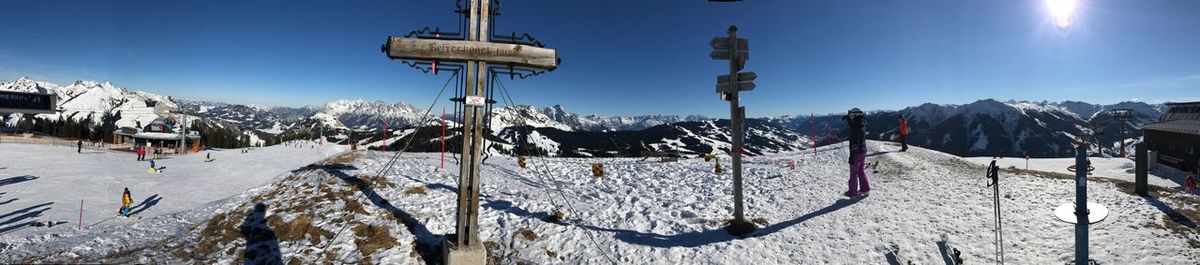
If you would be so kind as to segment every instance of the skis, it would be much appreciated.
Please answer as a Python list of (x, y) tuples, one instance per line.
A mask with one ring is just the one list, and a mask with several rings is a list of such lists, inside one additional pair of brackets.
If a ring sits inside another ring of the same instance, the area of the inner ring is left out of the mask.
[(215, 160), (216, 159), (205, 159), (204, 162), (211, 162)]
[(141, 216), (123, 216), (119, 214), (115, 216), (115, 217), (123, 219), (132, 220), (137, 220), (141, 219)]
[(898, 244), (894, 243), (886, 244), (880, 246), (880, 250), (884, 252), (886, 257), (889, 264), (912, 265), (917, 264), (912, 261), (907, 255), (907, 251), (903, 251)]
[[(910, 251), (906, 249), (902, 249), (897, 243), (891, 242), (880, 246), (880, 250), (884, 252), (886, 258), (889, 264), (898, 264), (905, 265), (920, 264), (913, 261)], [(940, 241), (936, 242), (940, 252), (940, 256), (945, 264), (959, 265), (963, 264), (962, 254), (952, 243), (948, 235), (942, 233)]]
[(30, 223), (30, 226), (35, 227), (45, 227), (49, 228), (54, 226), (55, 225), (59, 223), (55, 221), (49, 221), (35, 220), (34, 222)]
[(961, 257), (961, 253), (951, 242), (948, 235), (944, 234), (941, 237), (941, 242), (938, 242), (939, 249), (942, 257), (946, 264), (960, 265), (963, 264), (963, 260)]

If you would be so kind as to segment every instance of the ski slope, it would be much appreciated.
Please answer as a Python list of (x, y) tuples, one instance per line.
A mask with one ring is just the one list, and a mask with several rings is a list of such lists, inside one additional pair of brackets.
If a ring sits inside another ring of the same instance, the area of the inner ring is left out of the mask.
[[(345, 147), (328, 145), (321, 148), (278, 146), (254, 149), (244, 154), (239, 150), (215, 150), (192, 154), (164, 157), (156, 161), (161, 173), (148, 173), (149, 162), (137, 161), (135, 153), (89, 149), (77, 154), (75, 147), (6, 143), (0, 146), (0, 216), (0, 263), (18, 262), (26, 258), (54, 254), (67, 256), (111, 253), (161, 239), (184, 229), (211, 214), (211, 208), (224, 200), (268, 184), (281, 174), (343, 151)], [(135, 206), (131, 211), (132, 219), (116, 217), (123, 187), (131, 191)], [(35, 221), (62, 222), (51, 228), (28, 226)], [(207, 153), (216, 160), (210, 162), (202, 161)]]

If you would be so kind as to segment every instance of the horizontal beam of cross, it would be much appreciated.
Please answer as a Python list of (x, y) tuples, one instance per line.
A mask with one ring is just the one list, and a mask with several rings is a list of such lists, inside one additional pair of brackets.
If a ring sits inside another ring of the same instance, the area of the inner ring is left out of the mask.
[(465, 61), (479, 61), (492, 63), (507, 64), (549, 70), (554, 70), (558, 66), (557, 50), (543, 48), (526, 45), (470, 41), (406, 38), (393, 36), (389, 38), (387, 42), (383, 48), (389, 58), (398, 59)]

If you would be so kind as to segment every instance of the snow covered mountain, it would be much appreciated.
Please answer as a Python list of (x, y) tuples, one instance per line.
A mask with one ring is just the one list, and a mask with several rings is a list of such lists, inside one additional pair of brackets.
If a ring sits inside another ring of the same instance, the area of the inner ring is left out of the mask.
[[(637, 131), (567, 131), (551, 127), (508, 127), (497, 134), (509, 143), (528, 142), (532, 149), (546, 154), (564, 156), (639, 156), (646, 152), (665, 154), (696, 155), (715, 153), (728, 153), (732, 146), (729, 119), (716, 120), (688, 121), (660, 125)], [(744, 148), (747, 155), (757, 155), (801, 151), (812, 147), (812, 140), (806, 135), (762, 119), (746, 119), (746, 144)]]
[(492, 121), (492, 128), (506, 128), (514, 126), (523, 125), (554, 128), (565, 131), (631, 131), (640, 130), (660, 125), (673, 123), (708, 120), (708, 118), (697, 115), (682, 116), (670, 115), (649, 115), (626, 117), (607, 117), (595, 115), (584, 115), (568, 112), (560, 105), (542, 108), (524, 105), (509, 107), (501, 107), (494, 110)]
[[(1095, 141), (1107, 147), (1135, 141), (1140, 135), (1133, 126), (1154, 122), (1162, 113), (1162, 105), (1132, 102), (1104, 105), (1073, 101), (1056, 102), (1000, 101), (988, 99), (962, 105), (928, 103), (895, 111), (875, 111), (870, 113), (868, 124), (869, 139), (887, 139), (896, 132), (897, 118), (901, 115), (909, 116), (912, 133), (909, 137), (910, 144), (963, 156), (1013, 156), (1058, 157), (1067, 155), (1067, 143), (1078, 135), (1097, 133)], [(67, 87), (24, 78), (0, 84), (0, 89), (31, 92), (51, 92), (59, 95), (63, 113), (38, 115), (52, 120), (60, 116), (81, 120), (110, 111), (121, 111), (117, 126), (134, 126), (137, 122), (146, 123), (158, 117), (174, 117), (181, 105), (189, 115), (211, 119), (253, 130), (256, 138), (269, 138), (273, 136), (310, 137), (325, 135), (327, 141), (342, 143), (352, 139), (363, 144), (392, 145), (405, 133), (394, 131), (409, 129), (418, 125), (425, 110), (403, 102), (392, 103), (364, 100), (337, 100), (318, 107), (288, 108), (191, 101), (178, 101), (170, 97), (116, 87), (107, 82), (77, 81)], [(521, 143), (525, 128), (531, 131), (528, 136), (540, 153), (559, 155), (632, 155), (640, 151), (667, 151), (697, 154), (728, 150), (727, 121), (696, 116), (654, 115), (626, 117), (609, 117), (571, 113), (562, 106), (542, 107), (521, 105), (494, 108), (490, 122), (492, 136), (505, 144)], [(747, 152), (753, 154), (798, 151), (810, 147), (815, 136), (818, 145), (836, 142), (845, 138), (845, 123), (840, 120), (840, 113), (813, 117), (798, 115), (748, 120)], [(1113, 122), (1109, 109), (1132, 109), (1136, 119), (1126, 126), (1127, 135), (1122, 137), (1119, 123)], [(436, 126), (440, 112), (431, 114), (424, 126)], [(496, 147), (498, 152), (514, 152), (509, 147)], [(451, 113), (449, 127), (459, 127)], [(393, 134), (383, 135), (384, 127)]]
[(94, 117), (93, 121), (99, 122), (99, 117), (106, 113), (115, 113), (120, 112), (120, 119), (116, 121), (116, 126), (133, 127), (138, 123), (147, 124), (155, 118), (170, 116), (170, 110), (178, 109), (178, 105), (171, 97), (138, 91), (133, 91), (115, 86), (109, 82), (84, 81), (80, 80), (66, 86), (62, 86), (49, 82), (33, 80), (27, 77), (22, 77), (10, 82), (0, 83), (0, 90), (9, 90), (25, 92), (52, 93), (57, 95), (60, 113), (52, 114), (38, 114), (36, 117), (54, 120), (60, 118), (78, 120), (83, 120), (89, 117)]
[[(1077, 136), (1095, 132), (1097, 138), (1089, 140), (1102, 143), (1107, 147), (1124, 140), (1130, 143), (1141, 136), (1134, 126), (1154, 122), (1162, 114), (1161, 105), (1138, 102), (1125, 102), (1109, 105), (1101, 105), (1069, 101), (1059, 103), (1055, 102), (999, 101), (987, 99), (963, 105), (941, 105), (929, 103), (896, 111), (876, 111), (868, 114), (868, 139), (888, 139), (897, 132), (898, 118), (902, 115), (908, 117), (911, 133), (908, 140), (910, 144), (962, 156), (1011, 156), (1058, 157), (1069, 155), (1069, 142)], [(817, 117), (813, 123), (809, 117), (780, 117), (772, 120), (799, 131), (813, 130), (814, 124), (819, 135), (830, 135), (823, 143), (833, 142), (846, 137), (846, 126), (839, 113)], [(1121, 124), (1112, 120), (1108, 110), (1119, 108), (1133, 109), (1136, 119), (1126, 126), (1126, 134), (1123, 138), (1120, 132)]]
[[(203, 112), (214, 109), (179, 101), (171, 97), (140, 91), (135, 91), (116, 86), (110, 82), (103, 82), (80, 80), (66, 86), (62, 86), (49, 82), (32, 80), (26, 76), (10, 82), (0, 83), (0, 90), (7, 90), (42, 93), (54, 93), (58, 99), (58, 113), (34, 115), (35, 119), (50, 121), (68, 120), (77, 122), (92, 123), (87, 127), (91, 134), (80, 137), (103, 138), (96, 135), (107, 135), (117, 128), (124, 127), (136, 127), (147, 124), (158, 118), (168, 118), (174, 120), (186, 116), (191, 128), (204, 128), (199, 132), (207, 138), (232, 139), (216, 146), (227, 147), (267, 144), (270, 135), (243, 128), (241, 124), (252, 124), (256, 115), (268, 114), (271, 112), (255, 112), (243, 109), (238, 109), (238, 105), (211, 103), (225, 108), (221, 113), (227, 116), (214, 115), (215, 119), (195, 114), (212, 114)], [(20, 115), (8, 115), (5, 124), (10, 127), (19, 124), (24, 117)], [(105, 127), (106, 115), (110, 115), (116, 119)], [(181, 105), (191, 113), (184, 115), (181, 111)], [(249, 115), (252, 119), (232, 119)], [(210, 145), (216, 142), (205, 141)]]
[(182, 100), (182, 104), (188, 113), (192, 115), (209, 118), (242, 125), (260, 131), (273, 134), (278, 134), (286, 128), (290, 128), (300, 121), (302, 117), (309, 116), (317, 112), (312, 108), (298, 108), (266, 107), (250, 105), (229, 104), (216, 102), (198, 101), (190, 101)]

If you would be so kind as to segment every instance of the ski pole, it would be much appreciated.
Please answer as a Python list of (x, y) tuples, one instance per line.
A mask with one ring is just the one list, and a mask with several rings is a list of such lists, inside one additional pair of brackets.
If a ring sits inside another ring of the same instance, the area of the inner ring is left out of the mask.
[(993, 159), (988, 167), (987, 176), (992, 182), (987, 185), (994, 188), (994, 206), (995, 216), (994, 220), (996, 225), (995, 230), (997, 240), (996, 245), (998, 260), (1000, 264), (1004, 264), (1003, 238), (1002, 225), (1002, 215), (1000, 205), (998, 175), (999, 167), (995, 165), (997, 160)]

